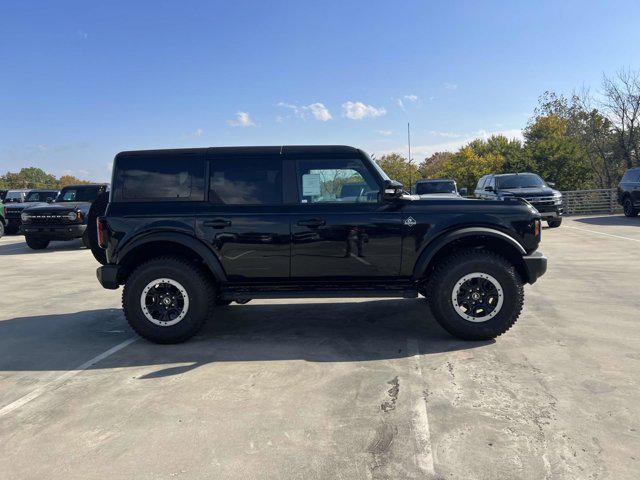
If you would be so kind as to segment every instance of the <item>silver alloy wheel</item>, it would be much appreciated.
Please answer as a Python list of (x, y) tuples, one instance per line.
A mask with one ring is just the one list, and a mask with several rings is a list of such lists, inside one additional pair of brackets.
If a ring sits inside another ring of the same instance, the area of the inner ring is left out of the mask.
[(474, 272), (464, 276), (457, 281), (454, 286), (451, 297), (453, 306), (457, 314), (464, 319), (471, 322), (478, 323), (487, 321), (495, 317), (500, 311), (504, 301), (504, 295), (503, 290), (499, 282), (491, 275), (481, 272)]
[(166, 278), (159, 278), (148, 283), (142, 292), (140, 299), (140, 305), (143, 313), (148, 320), (159, 326), (171, 326), (177, 324), (186, 316), (189, 306), (189, 297), (184, 287), (178, 282), (172, 279)]

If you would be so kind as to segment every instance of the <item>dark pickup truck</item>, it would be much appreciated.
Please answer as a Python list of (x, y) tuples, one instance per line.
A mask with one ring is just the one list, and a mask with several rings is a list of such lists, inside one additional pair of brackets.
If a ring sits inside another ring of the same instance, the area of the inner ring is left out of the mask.
[(45, 249), (52, 240), (70, 240), (78, 238), (82, 238), (86, 246), (90, 249), (90, 243), (87, 228), (88, 215), (92, 204), (100, 194), (107, 190), (108, 184), (85, 184), (64, 186), (53, 203), (25, 208), (21, 215), (22, 225), (21, 230), (29, 247), (36, 250)]
[[(241, 147), (121, 152), (115, 157), (110, 198), (106, 211), (97, 221), (98, 242), (106, 251), (106, 264), (96, 271), (102, 286), (113, 290), (124, 284), (123, 307), (128, 322), (141, 336), (157, 343), (181, 342), (195, 334), (206, 319), (225, 313), (217, 306), (259, 298), (326, 297), (387, 297), (416, 298), (419, 293), (426, 296), (435, 319), (453, 335), (468, 340), (491, 339), (507, 331), (516, 321), (523, 305), (525, 283), (533, 283), (546, 271), (547, 259), (537, 250), (541, 234), (540, 214), (529, 204), (517, 198), (494, 201), (440, 198), (426, 199), (404, 194), (401, 183), (391, 180), (362, 150), (344, 146), (284, 146), (280, 147)], [(345, 185), (359, 184), (354, 193), (343, 194)], [(425, 321), (429, 312), (425, 302)]]

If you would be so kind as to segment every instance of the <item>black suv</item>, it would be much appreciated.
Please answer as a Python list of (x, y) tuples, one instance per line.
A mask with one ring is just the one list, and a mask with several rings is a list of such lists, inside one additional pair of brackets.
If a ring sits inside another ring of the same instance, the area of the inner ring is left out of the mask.
[(21, 215), (22, 225), (21, 229), (25, 236), (26, 243), (30, 248), (38, 250), (46, 248), (52, 240), (70, 240), (81, 237), (86, 246), (90, 248), (89, 236), (87, 230), (87, 221), (90, 207), (99, 195), (107, 190), (108, 184), (84, 184), (64, 186), (53, 203), (25, 208)]
[[(325, 297), (417, 297), (420, 292), (428, 298), (435, 318), (447, 331), (463, 339), (491, 339), (507, 331), (518, 318), (523, 304), (523, 284), (532, 283), (546, 271), (547, 258), (536, 250), (540, 241), (540, 215), (529, 204), (516, 198), (497, 202), (448, 198), (425, 200), (404, 193), (401, 184), (392, 180), (361, 150), (344, 146), (287, 146), (279, 147), (241, 147), (122, 152), (114, 160), (112, 190), (106, 212), (97, 219), (98, 242), (106, 251), (106, 264), (96, 271), (103, 288), (114, 289), (123, 284), (123, 309), (129, 324), (143, 337), (158, 343), (180, 342), (194, 335), (208, 317), (215, 316), (216, 306), (258, 298)], [(354, 193), (342, 187), (359, 183)]]
[(493, 200), (499, 200), (516, 197), (525, 199), (537, 209), (543, 219), (547, 221), (549, 227), (553, 228), (561, 226), (563, 213), (562, 200), (562, 194), (553, 188), (555, 184), (546, 182), (536, 174), (526, 172), (522, 173), (500, 174), (491, 174), (481, 177), (476, 187), (474, 194), (477, 198)]
[(29, 191), (26, 195), (23, 202), (15, 203), (8, 203), (5, 207), (5, 214), (7, 223), (6, 232), (10, 234), (17, 233), (19, 230), (22, 223), (21, 216), (22, 212), (27, 208), (37, 206), (44, 206), (47, 204), (52, 202), (58, 195), (58, 190), (42, 190), (38, 189)]
[(640, 211), (640, 166), (626, 171), (618, 186), (617, 191), (618, 202), (623, 206), (624, 214), (628, 217), (636, 217)]

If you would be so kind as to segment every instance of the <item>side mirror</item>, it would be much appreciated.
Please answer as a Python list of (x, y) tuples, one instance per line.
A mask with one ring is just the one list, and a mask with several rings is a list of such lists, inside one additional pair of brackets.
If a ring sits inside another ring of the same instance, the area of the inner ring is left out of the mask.
[(555, 182), (547, 182), (547, 185), (552, 188), (555, 187), (556, 183), (555, 185)]
[(393, 180), (385, 180), (383, 184), (383, 199), (388, 200), (392, 200), (402, 196), (403, 192), (403, 186), (400, 182)]
[(484, 188), (485, 191), (490, 192), (494, 192), (494, 188), (492, 186), (488, 186)]
[(463, 187), (459, 189), (459, 194), (462, 196), (467, 196), (468, 194), (468, 189)]

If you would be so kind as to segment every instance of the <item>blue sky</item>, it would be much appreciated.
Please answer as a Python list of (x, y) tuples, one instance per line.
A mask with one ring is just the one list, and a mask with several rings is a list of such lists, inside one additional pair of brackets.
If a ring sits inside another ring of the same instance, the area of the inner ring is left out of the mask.
[(442, 148), (455, 148), (471, 138), (501, 132), (518, 137), (542, 92), (548, 89), (566, 93), (583, 86), (599, 87), (603, 72), (611, 74), (622, 67), (639, 68), (640, 2), (538, 1), (473, 2), (393, 1), (159, 1), (91, 2), (3, 0), (0, 11), (0, 173), (34, 165), (59, 175), (69, 173), (92, 180), (108, 180), (110, 161), (118, 151), (132, 149), (231, 145), (350, 144), (379, 155), (391, 151), (406, 151), (406, 122), (411, 121), (415, 160)]

